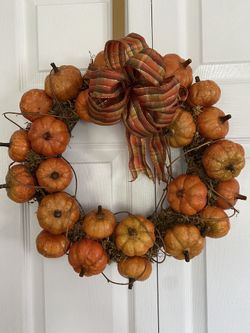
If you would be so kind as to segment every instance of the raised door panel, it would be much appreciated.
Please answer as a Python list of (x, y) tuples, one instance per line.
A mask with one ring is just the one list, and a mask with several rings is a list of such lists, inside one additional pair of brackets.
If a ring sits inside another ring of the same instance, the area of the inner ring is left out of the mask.
[[(27, 238), (25, 251), (27, 264), (29, 268), (27, 272), (26, 281), (31, 281), (26, 286), (26, 295), (29, 295), (26, 307), (27, 313), (25, 317), (27, 321), (26, 325), (30, 328), (30, 332), (42, 332), (51, 333), (56, 331), (67, 332), (71, 329), (75, 332), (82, 332), (82, 327), (93, 332), (98, 332), (102, 329), (106, 332), (116, 332), (118, 323), (121, 331), (128, 332), (128, 293), (126, 288), (120, 288), (107, 283), (102, 275), (90, 278), (79, 278), (69, 264), (66, 256), (57, 260), (42, 258), (35, 249), (35, 239), (40, 229), (36, 217), (36, 205), (29, 205), (25, 225)], [(78, 180), (78, 186), (77, 197), (86, 212), (100, 203), (116, 212), (118, 209), (129, 210), (127, 205), (131, 187), (129, 183), (127, 170), (123, 167), (127, 162), (126, 147), (118, 145), (112, 148), (107, 145), (101, 145), (72, 144), (71, 148), (66, 152), (65, 156), (72, 164), (76, 172)], [(118, 276), (115, 265), (111, 265), (106, 268), (105, 273), (109, 278), (122, 281)], [(70, 193), (75, 193), (75, 185), (73, 181), (71, 186), (66, 190)], [(121, 312), (123, 314), (122, 318), (118, 317)], [(124, 302), (118, 302), (120, 298)]]
[(68, 1), (62, 0), (34, 0), (30, 1), (22, 0), (17, 3), (16, 10), (21, 14), (16, 16), (16, 35), (18, 43), (18, 58), (20, 70), (20, 90), (26, 90), (35, 87), (42, 87), (44, 78), (51, 69), (50, 63), (54, 62), (59, 65), (62, 64), (72, 64), (81, 69), (86, 69), (89, 63), (91, 55), (95, 55), (103, 48), (105, 41), (111, 37), (112, 31), (112, 2), (109, 0), (93, 0), (87, 1), (83, 0), (79, 1), (72, 0)]

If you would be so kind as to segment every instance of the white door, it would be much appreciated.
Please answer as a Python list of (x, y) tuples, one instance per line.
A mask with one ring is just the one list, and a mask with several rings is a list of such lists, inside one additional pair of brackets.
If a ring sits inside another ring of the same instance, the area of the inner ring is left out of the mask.
[[(232, 229), (230, 235), (220, 240), (208, 239), (205, 253), (188, 264), (168, 258), (164, 264), (155, 267), (152, 276), (146, 283), (137, 283), (131, 292), (125, 287), (108, 284), (102, 276), (80, 279), (67, 263), (67, 258), (52, 260), (41, 258), (35, 249), (35, 238), (39, 230), (35, 215), (36, 205), (19, 206), (13, 203), (1, 191), (0, 210), (0, 260), (1, 264), (0, 305), (0, 331), (6, 333), (78, 333), (82, 332), (143, 333), (215, 333), (219, 332), (244, 333), (250, 331), (250, 290), (249, 286), (250, 272), (248, 262), (250, 227), (248, 221), (249, 203), (239, 203), (240, 215), (232, 221)], [(151, 45), (162, 54), (175, 52), (193, 59), (193, 68), (201, 77), (215, 79), (222, 88), (222, 96), (219, 107), (232, 114), (230, 137), (245, 146), (247, 159), (250, 154), (249, 120), (250, 48), (247, 43), (250, 33), (248, 27), (250, 5), (248, 1), (241, 0), (236, 3), (231, 0), (211, 1), (187, 0), (129, 0), (127, 4), (127, 31), (141, 33)], [(2, 0), (0, 4), (0, 38), (1, 42), (0, 63), (0, 111), (18, 111), (18, 103), (23, 92), (29, 89), (43, 86), (43, 80), (49, 69), (49, 63), (54, 61), (60, 64), (71, 63), (83, 68), (88, 65), (89, 51), (96, 53), (103, 48), (105, 41), (111, 38), (111, 20), (112, 2), (107, 0)], [(146, 214), (150, 213), (154, 206), (154, 185), (144, 177), (131, 184), (127, 166), (127, 147), (122, 126), (105, 127), (79, 123), (73, 133), (74, 137), (65, 155), (75, 166), (79, 183), (78, 197), (84, 208), (88, 209), (100, 203), (114, 211), (123, 210)], [(15, 127), (2, 118), (0, 124), (1, 141), (7, 141)], [(249, 196), (250, 180), (247, 165), (239, 179), (241, 183), (241, 192)], [(2, 150), (0, 154), (0, 181), (3, 182), (9, 162), (6, 152)], [(121, 281), (114, 264), (104, 271), (112, 279)], [(73, 191), (74, 183), (68, 190)]]

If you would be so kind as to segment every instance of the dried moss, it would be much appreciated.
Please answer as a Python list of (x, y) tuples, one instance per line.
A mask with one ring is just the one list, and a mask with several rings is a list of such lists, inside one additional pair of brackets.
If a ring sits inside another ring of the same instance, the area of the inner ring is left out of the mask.
[(50, 114), (55, 116), (66, 124), (68, 128), (70, 133), (71, 133), (74, 127), (80, 119), (75, 109), (75, 101), (73, 100), (74, 101), (59, 102), (55, 101), (52, 108), (50, 112)]

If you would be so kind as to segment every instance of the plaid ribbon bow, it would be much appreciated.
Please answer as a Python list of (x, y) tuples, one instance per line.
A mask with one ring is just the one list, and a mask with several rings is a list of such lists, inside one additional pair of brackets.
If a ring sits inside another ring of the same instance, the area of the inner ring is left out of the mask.
[(89, 80), (89, 95), (88, 99), (89, 109), (89, 114), (93, 122), (100, 125), (112, 125), (117, 123), (122, 120), (125, 126), (129, 152), (129, 168), (134, 181), (140, 172), (145, 173), (150, 179), (154, 178), (151, 169), (146, 160), (146, 153), (148, 148), (149, 150), (151, 161), (156, 173), (158, 180), (166, 181), (165, 167), (166, 157), (166, 150), (167, 144), (163, 129), (167, 127), (172, 121), (180, 99), (179, 93), (180, 85), (177, 79), (173, 76), (165, 79), (165, 65), (162, 56), (153, 49), (149, 48), (143, 37), (134, 33), (132, 33), (119, 40), (111, 40), (106, 43), (104, 51), (104, 55), (106, 64), (105, 68), (95, 70), (92, 65), (88, 70), (85, 77)]

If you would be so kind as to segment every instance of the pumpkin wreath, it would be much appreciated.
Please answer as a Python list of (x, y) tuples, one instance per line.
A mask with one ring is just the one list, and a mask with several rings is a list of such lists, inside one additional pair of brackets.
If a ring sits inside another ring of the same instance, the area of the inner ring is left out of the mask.
[[(200, 254), (204, 246), (206, 237), (219, 238), (225, 236), (230, 230), (229, 218), (237, 212), (235, 206), (237, 199), (246, 200), (245, 196), (239, 193), (239, 184), (236, 179), (245, 164), (243, 146), (224, 138), (228, 132), (231, 115), (227, 115), (214, 105), (219, 99), (222, 91), (213, 80), (201, 80), (196, 76), (194, 84), (190, 58), (186, 60), (175, 54), (168, 54), (163, 57), (148, 45), (142, 36), (132, 33), (119, 40), (109, 40), (104, 49), (91, 59), (88, 70), (82, 75), (79, 69), (71, 65), (57, 66), (51, 62), (52, 69), (45, 81), (44, 89), (31, 89), (23, 94), (20, 104), (21, 115), (30, 121), (24, 129), (10, 118), (10, 112), (3, 115), (19, 127), (12, 135), (8, 143), (0, 143), (7, 148), (9, 156), (13, 161), (6, 175), (6, 181), (0, 188), (5, 188), (10, 199), (18, 203), (24, 203), (32, 200), (38, 203), (37, 218), (42, 230), (37, 237), (36, 244), (39, 254), (49, 258), (56, 258), (67, 254), (69, 263), (80, 276), (89, 276), (102, 273), (109, 283), (126, 284), (131, 288), (135, 280), (142, 281), (150, 276), (153, 262), (162, 263), (168, 255), (187, 261)], [(130, 170), (133, 181), (142, 172), (155, 182), (162, 181), (165, 185), (162, 196), (151, 215), (147, 217), (126, 212), (126, 218), (117, 218), (121, 212), (114, 213), (100, 205), (89, 212), (85, 212), (77, 199), (77, 185), (74, 196), (64, 191), (76, 175), (71, 165), (62, 155), (69, 143), (73, 128), (80, 119), (84, 121), (107, 126), (122, 121), (126, 129)], [(107, 264), (115, 261), (120, 274), (130, 280), (127, 284), (111, 281), (103, 272)], [(172, 166), (179, 159), (186, 160), (186, 173), (173, 177)], [(182, 154), (173, 160), (170, 153), (171, 148), (183, 148)], [(227, 208), (233, 210), (230, 217), (226, 212)]]

